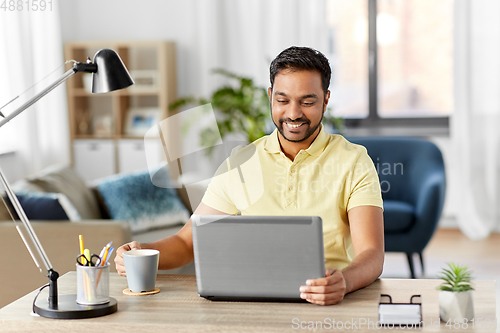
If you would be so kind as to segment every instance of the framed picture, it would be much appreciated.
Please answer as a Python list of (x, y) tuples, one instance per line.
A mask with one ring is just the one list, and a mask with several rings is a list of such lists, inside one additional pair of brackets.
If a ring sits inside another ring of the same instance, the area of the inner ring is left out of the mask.
[(128, 110), (126, 118), (125, 129), (125, 134), (135, 136), (144, 136), (149, 129), (159, 122), (160, 114), (160, 110), (156, 107), (150, 107), (148, 108), (132, 108)]
[(130, 89), (135, 90), (152, 90), (158, 88), (158, 71), (154, 70), (130, 70), (130, 74), (134, 81), (134, 85), (131, 86)]
[(100, 115), (95, 115), (92, 117), (93, 133), (95, 136), (104, 137), (112, 136), (113, 134), (113, 124), (112, 115), (110, 114), (98, 114)]

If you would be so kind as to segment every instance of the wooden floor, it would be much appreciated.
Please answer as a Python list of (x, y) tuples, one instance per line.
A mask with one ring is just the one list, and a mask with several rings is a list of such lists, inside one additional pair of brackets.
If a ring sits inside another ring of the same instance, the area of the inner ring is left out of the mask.
[[(500, 279), (500, 234), (496, 233), (490, 235), (488, 238), (480, 240), (472, 240), (467, 237), (458, 230), (454, 229), (438, 229), (423, 253), (425, 269), (423, 276), (421, 271), (418, 256), (414, 258), (417, 276), (423, 278), (435, 278), (441, 269), (446, 266), (447, 262), (451, 261), (462, 264), (466, 264), (474, 273), (474, 277), (478, 279)], [(406, 255), (399, 253), (387, 253), (384, 268), (383, 277), (409, 277), (410, 274), (407, 262)]]
[[(446, 266), (446, 263), (451, 261), (457, 263), (467, 265), (472, 270), (474, 279), (481, 280), (496, 280), (496, 296), (497, 304), (496, 308), (497, 318), (500, 318), (500, 233), (492, 233), (488, 238), (480, 240), (472, 240), (466, 237), (461, 231), (454, 229), (438, 229), (423, 253), (424, 259), (424, 272), (421, 271), (418, 256), (415, 256), (414, 260), (416, 268), (416, 273), (418, 278), (436, 278), (441, 269)], [(381, 277), (388, 278), (410, 278), (410, 273), (405, 253), (386, 253), (384, 266), (384, 270)]]

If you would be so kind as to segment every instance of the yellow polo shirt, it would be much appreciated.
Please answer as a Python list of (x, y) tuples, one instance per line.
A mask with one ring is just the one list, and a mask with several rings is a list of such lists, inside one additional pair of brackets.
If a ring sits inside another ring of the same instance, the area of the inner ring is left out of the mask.
[(257, 140), (247, 146), (235, 148), (228, 159), (222, 164), (211, 181), (202, 201), (206, 205), (228, 214), (294, 216), (321, 216), (323, 223), (325, 262), (326, 267), (344, 269), (354, 257), (347, 213), (350, 208), (366, 205), (375, 206), (383, 208), (379, 179), (372, 161), (363, 146), (350, 143), (343, 136), (325, 133), (322, 126), (319, 134), (309, 148), (298, 153), (293, 162), (281, 152), (277, 129), (273, 133)]

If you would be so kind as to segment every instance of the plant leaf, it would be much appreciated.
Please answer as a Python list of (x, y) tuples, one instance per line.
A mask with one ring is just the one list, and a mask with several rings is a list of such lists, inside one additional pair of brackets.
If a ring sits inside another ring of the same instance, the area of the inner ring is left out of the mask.
[(457, 292), (463, 292), (471, 290), (474, 290), (471, 284), (471, 272), (466, 265), (462, 265), (456, 264), (452, 262), (447, 263), (448, 268), (444, 268), (438, 276), (438, 277), (444, 281), (437, 289), (442, 290)]

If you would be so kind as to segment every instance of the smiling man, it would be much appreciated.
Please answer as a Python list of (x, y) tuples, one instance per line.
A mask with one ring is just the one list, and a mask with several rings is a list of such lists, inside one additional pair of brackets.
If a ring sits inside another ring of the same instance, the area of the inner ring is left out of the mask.
[[(317, 216), (322, 217), (325, 257), (326, 277), (308, 280), (300, 289), (302, 298), (312, 303), (327, 305), (341, 302), (346, 293), (359, 289), (373, 282), (382, 272), (384, 254), (382, 200), (378, 177), (374, 166), (364, 147), (349, 143), (343, 136), (326, 134), (321, 123), (330, 95), (329, 86), (331, 71), (328, 61), (321, 52), (305, 47), (290, 47), (279, 54), (272, 62), (270, 68), (271, 86), (268, 90), (272, 116), (276, 129), (273, 133), (257, 140), (251, 144), (261, 168), (247, 168), (238, 172), (225, 172), (213, 178), (195, 214), (240, 214), (244, 215)], [(160, 250), (160, 269), (169, 269), (182, 266), (193, 260), (191, 220), (175, 235), (149, 244), (129, 243), (119, 248), (115, 260), (117, 271), (125, 276), (122, 253), (133, 248), (152, 248)], [(248, 153), (248, 147), (232, 152), (227, 164)]]

